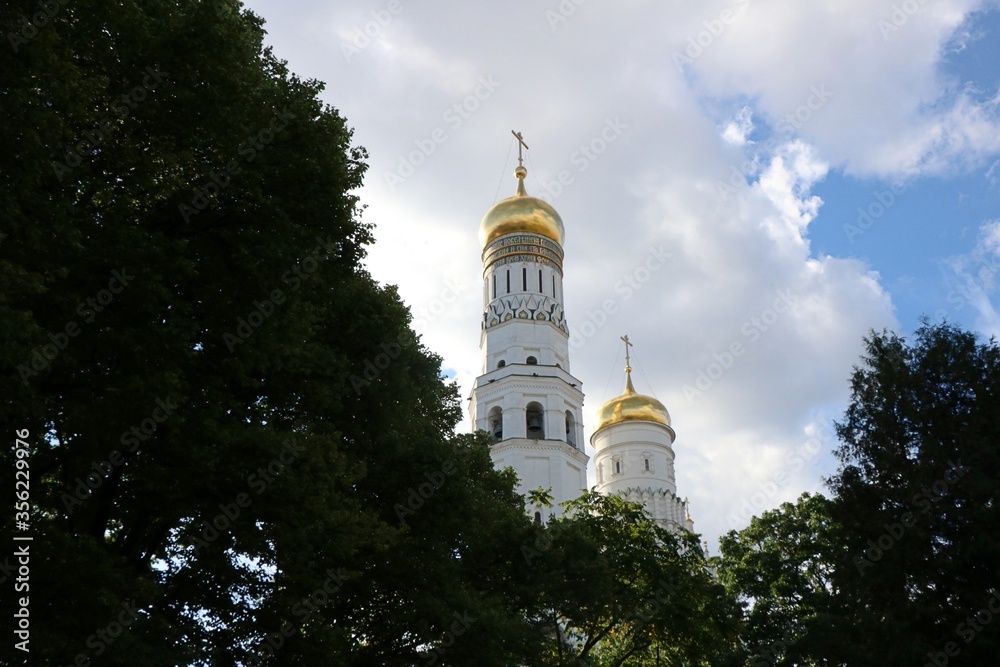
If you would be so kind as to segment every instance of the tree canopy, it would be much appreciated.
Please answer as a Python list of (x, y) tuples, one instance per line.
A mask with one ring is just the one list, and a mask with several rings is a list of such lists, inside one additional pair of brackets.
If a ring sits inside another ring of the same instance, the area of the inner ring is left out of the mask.
[(539, 665), (595, 665), (606, 666), (667, 664), (708, 665), (719, 655), (726, 654), (736, 639), (737, 606), (713, 577), (695, 535), (677, 535), (657, 525), (640, 504), (591, 491), (566, 504), (566, 513), (537, 528), (537, 540), (523, 548), (524, 557), (540, 582), (540, 597), (534, 620), (548, 638)]
[[(320, 100), (322, 84), (297, 78), (263, 46), (262, 21), (230, 1), (49, 2), (38, 20), (38, 2), (4, 3), (0, 19), (12, 48), (0, 49), (0, 205), (6, 237), (0, 246), (0, 352), (6, 390), (0, 403), (1, 423), (29, 432), (32, 516), (31, 665), (61, 665), (100, 659), (103, 665), (248, 664), (273, 655), (275, 664), (412, 664), (444, 645), (438, 664), (458, 662), (473, 649), (501, 656), (521, 641), (518, 590), (511, 580), (522, 533), (530, 528), (510, 474), (493, 470), (484, 439), (451, 435), (460, 413), (454, 385), (441, 378), (440, 359), (422, 346), (394, 288), (377, 285), (361, 264), (373, 235), (355, 193), (367, 167), (343, 116)], [(4, 645), (10, 663), (25, 658)]]
[(949, 324), (926, 324), (916, 332), (913, 342), (887, 332), (869, 337), (864, 367), (855, 370), (851, 381), (853, 400), (837, 432), (842, 443), (836, 452), (843, 465), (829, 483), (837, 497), (830, 514), (839, 527), (845, 549), (839, 568), (842, 584), (851, 594), (851, 610), (856, 618), (858, 654), (878, 665), (924, 664), (937, 655), (955, 664), (986, 664), (1000, 653), (1000, 634), (968, 619), (987, 607), (997, 592), (1000, 579), (1000, 448), (1000, 346)]
[[(987, 665), (1000, 651), (1000, 637), (989, 623), (1000, 609), (997, 582), (1000, 577), (1000, 521), (997, 493), (1000, 487), (1000, 348), (952, 325), (924, 323), (911, 341), (891, 332), (872, 333), (866, 340), (867, 354), (851, 378), (852, 400), (842, 422), (837, 424), (839, 471), (827, 482), (833, 497), (805, 496), (752, 520), (749, 527), (724, 537), (719, 568), (722, 582), (747, 605), (747, 629), (742, 638), (747, 665), (757, 656), (769, 664), (850, 665)], [(773, 647), (767, 655), (761, 655), (759, 647)]]
[[(394, 287), (377, 284), (362, 263), (373, 236), (358, 195), (368, 156), (337, 109), (322, 102), (323, 83), (298, 78), (263, 45), (263, 21), (231, 0), (14, 1), (0, 5), (6, 45), (0, 55), (0, 356), (0, 421), (25, 444), (0, 451), (5, 470), (26, 452), (31, 484), (25, 528), (9, 512), (0, 518), (5, 533), (30, 534), (30, 655), (7, 642), (0, 651), (4, 663), (42, 665), (468, 665), (841, 664), (846, 665), (985, 664), (1000, 651), (993, 617), (1000, 574), (997, 491), (1000, 486), (1000, 349), (948, 324), (921, 327), (912, 343), (892, 333), (871, 334), (864, 364), (852, 374), (852, 403), (838, 430), (841, 467), (829, 483), (832, 498), (810, 495), (753, 519), (748, 529), (722, 539), (722, 557), (707, 563), (694, 536), (677, 536), (656, 525), (640, 506), (589, 491), (544, 526), (530, 522), (513, 471), (493, 469), (487, 434), (454, 435), (460, 409), (455, 385), (442, 376), (440, 358), (423, 346)], [(9, 638), (18, 601), (5, 593), (1, 604)], [(12, 557), (4, 556), (0, 581), (12, 585)]]
[[(603, 664), (622, 664), (658, 643), (679, 656), (707, 656), (714, 624), (728, 633), (729, 609), (698, 556), (652, 525), (639, 508), (590, 494), (555, 526), (532, 525), (512, 472), (493, 469), (487, 435), (454, 435), (460, 409), (454, 385), (441, 376), (440, 359), (420, 344), (395, 288), (378, 285), (362, 265), (372, 234), (357, 196), (367, 158), (339, 111), (321, 101), (322, 83), (297, 78), (263, 44), (262, 20), (228, 0), (34, 2), (18, 0), (0, 7), (9, 49), (0, 51), (0, 210), (4, 210), (0, 262), (0, 357), (6, 386), (0, 416), (21, 435), (30, 464), (31, 622), (30, 654), (4, 643), (4, 662), (38, 665), (491, 665), (534, 664), (569, 646), (559, 627), (587, 642), (583, 651), (555, 664), (584, 664), (603, 640)], [(534, 566), (524, 552), (548, 534), (552, 550)], [(647, 619), (625, 613), (661, 599), (668, 601)], [(4, 595), (4, 625), (11, 631), (13, 601)], [(14, 450), (3, 451), (3, 464), (14, 465)]]

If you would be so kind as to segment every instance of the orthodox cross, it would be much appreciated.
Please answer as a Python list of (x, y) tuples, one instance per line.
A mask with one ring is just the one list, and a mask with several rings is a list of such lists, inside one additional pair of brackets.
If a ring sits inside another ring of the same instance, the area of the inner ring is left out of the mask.
[(523, 158), (522, 149), (528, 149), (528, 147), (523, 140), (522, 133), (513, 131), (512, 129), (512, 133), (518, 141), (519, 147), (519, 166), (523, 166)]
[(630, 349), (628, 349), (634, 345), (629, 341), (628, 335), (626, 335), (621, 337), (625, 344), (626, 350), (626, 366), (630, 368)]

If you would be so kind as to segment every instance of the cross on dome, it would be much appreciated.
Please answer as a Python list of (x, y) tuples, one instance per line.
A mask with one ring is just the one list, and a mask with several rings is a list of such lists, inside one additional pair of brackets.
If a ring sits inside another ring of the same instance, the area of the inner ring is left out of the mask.
[(519, 157), (518, 156), (519, 163), (519, 167), (523, 167), (523, 159), (522, 148), (526, 150), (529, 148), (524, 141), (521, 132), (512, 131), (513, 136), (517, 139), (518, 143)]
[(626, 364), (626, 372), (630, 373), (631, 369), (630, 364), (630, 349), (633, 345), (630, 341), (627, 334), (623, 336), (622, 335), (621, 340), (624, 341), (625, 346)]

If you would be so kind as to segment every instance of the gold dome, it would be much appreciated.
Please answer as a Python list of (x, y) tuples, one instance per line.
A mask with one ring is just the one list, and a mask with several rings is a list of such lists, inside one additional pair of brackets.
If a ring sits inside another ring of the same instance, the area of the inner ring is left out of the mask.
[(480, 225), (479, 236), (482, 247), (486, 248), (491, 242), (502, 235), (521, 232), (538, 234), (549, 239), (562, 246), (564, 239), (564, 225), (559, 215), (552, 206), (540, 199), (527, 195), (524, 185), (524, 178), (528, 172), (522, 165), (515, 170), (515, 175), (518, 179), (517, 193), (513, 196), (497, 203), (486, 213)]
[(670, 428), (670, 416), (664, 405), (655, 398), (637, 393), (632, 385), (630, 373), (631, 369), (626, 366), (626, 374), (627, 378), (625, 392), (620, 396), (608, 401), (602, 405), (597, 414), (597, 424), (595, 431), (610, 425), (626, 421), (648, 421), (658, 423)]

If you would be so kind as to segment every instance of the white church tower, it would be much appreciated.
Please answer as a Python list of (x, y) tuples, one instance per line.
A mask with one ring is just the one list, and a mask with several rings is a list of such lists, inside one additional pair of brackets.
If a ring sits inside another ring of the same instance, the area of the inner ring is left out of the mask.
[(471, 394), (470, 413), (473, 428), (488, 431), (493, 439), (491, 454), (496, 468), (512, 467), (518, 473), (521, 493), (550, 488), (554, 507), (528, 507), (537, 520), (545, 521), (551, 513), (560, 513), (559, 503), (579, 497), (587, 487), (586, 469), (589, 458), (584, 451), (582, 417), (583, 394), (581, 382), (570, 373), (568, 334), (563, 301), (563, 257), (564, 225), (559, 215), (549, 204), (525, 193), (522, 148), (526, 148), (519, 133), (515, 133), (519, 143), (519, 164), (514, 173), (518, 181), (516, 194), (495, 204), (484, 216), (479, 229), (483, 266), (483, 313), (480, 344), (482, 367)]
[(625, 387), (623, 394), (605, 403), (598, 412), (596, 428), (591, 437), (591, 444), (594, 448), (598, 491), (606, 495), (616, 494), (643, 505), (659, 526), (677, 532), (683, 529), (693, 533), (693, 524), (686, 501), (677, 496), (674, 466), (675, 453), (672, 447), (676, 437), (670, 421), (670, 415), (663, 404), (655, 398), (637, 393), (632, 385), (629, 351), (632, 343), (624, 336), (626, 350)]

